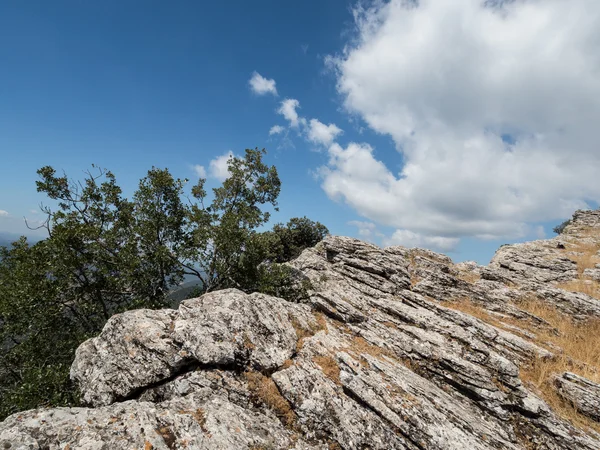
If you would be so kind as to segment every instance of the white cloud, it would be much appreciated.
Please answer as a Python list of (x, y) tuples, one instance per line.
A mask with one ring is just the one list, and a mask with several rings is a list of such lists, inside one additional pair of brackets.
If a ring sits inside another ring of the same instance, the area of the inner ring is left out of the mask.
[(8, 217), (9, 215), (9, 213), (8, 212), (4, 210), (0, 210), (0, 216), (4, 217)]
[(251, 79), (249, 80), (249, 84), (251, 89), (255, 94), (260, 95), (270, 94), (277, 95), (276, 83), (274, 79), (269, 79), (265, 78), (255, 71), (252, 75)]
[(334, 124), (326, 125), (316, 119), (311, 119), (308, 126), (307, 133), (307, 137), (311, 142), (325, 146), (331, 145), (336, 138), (336, 137), (340, 135), (343, 131)]
[(537, 239), (545, 239), (546, 237), (546, 233), (543, 226), (539, 225), (540, 226), (535, 227), (534, 234), (535, 235)]
[(285, 127), (278, 125), (274, 125), (269, 131), (269, 135), (276, 135), (281, 133), (284, 132), (285, 128)]
[(424, 236), (408, 230), (396, 230), (390, 238), (384, 240), (384, 246), (392, 246), (399, 245), (410, 248), (421, 247), (425, 247), (444, 252), (452, 250), (457, 246), (459, 239), (457, 238), (450, 238), (438, 236)]
[[(328, 146), (332, 144), (339, 135), (344, 132), (334, 124), (327, 125), (314, 118), (309, 121), (304, 117), (300, 116), (297, 111), (300, 107), (300, 102), (296, 99), (284, 99), (281, 103), (277, 113), (283, 116), (289, 123), (290, 128), (298, 130), (298, 134), (302, 136), (307, 140), (312, 143), (324, 146)], [(277, 125), (271, 128), (269, 134), (271, 135), (280, 133), (284, 131), (284, 127)]]
[(210, 161), (209, 168), (209, 175), (214, 178), (222, 182), (226, 180), (229, 176), (229, 170), (228, 168), (229, 164), (229, 160), (234, 157), (233, 153), (229, 150), (228, 152)]
[(597, 181), (597, 169), (600, 165), (596, 131), (600, 116), (600, 3), (595, 0), (560, 0), (500, 2), (423, 0), (416, 2), (393, 0), (375, 3), (372, 9), (355, 10), (358, 34), (341, 55), (329, 60), (337, 75), (337, 88), (348, 112), (359, 115), (374, 131), (392, 136), (405, 164), (399, 173), (391, 171), (367, 144), (330, 145), (330, 163), (319, 170), (324, 190), (332, 198), (345, 201), (364, 218), (399, 229), (390, 240), (451, 248), (462, 235), (486, 238), (523, 236), (530, 229), (527, 224), (567, 217), (577, 208), (586, 207), (585, 199), (600, 200), (600, 185)]
[[(427, 174), (423, 168), (413, 166), (405, 167), (405, 171), (414, 171), (416, 176), (425, 177), (432, 185), (417, 185), (408, 177), (398, 178), (380, 161), (374, 157), (372, 148), (367, 144), (350, 143), (345, 149), (335, 142), (328, 150), (330, 158), (327, 166), (321, 167), (318, 172), (322, 181), (322, 187), (330, 198), (344, 201), (352, 207), (361, 215), (377, 223), (402, 229), (407, 229), (428, 235), (454, 237), (465, 236), (492, 237), (506, 234), (521, 235), (526, 231), (526, 225), (512, 221), (510, 212), (496, 210), (499, 205), (487, 204), (486, 197), (478, 192), (468, 183), (461, 187), (451, 186), (444, 180), (443, 161), (437, 162), (437, 166), (432, 163), (429, 169), (439, 175), (440, 179), (426, 178)], [(453, 190), (454, 197), (444, 196), (444, 189)], [(488, 171), (487, 175), (491, 184), (497, 183)], [(506, 220), (500, 220), (499, 214), (507, 214)], [(429, 192), (414, 192), (415, 187)], [(486, 220), (487, 217), (498, 218), (494, 220)]]
[(192, 169), (199, 178), (206, 178), (207, 175), (205, 167), (201, 165), (194, 165), (193, 164)]
[(291, 127), (298, 128), (300, 124), (305, 125), (307, 120), (299, 116), (296, 109), (300, 108), (299, 101), (296, 99), (286, 99), (281, 102), (280, 107), (277, 111), (282, 116), (289, 121)]
[(358, 228), (358, 236), (364, 240), (375, 243), (376, 237), (378, 241), (385, 236), (377, 230), (376, 224), (372, 222), (360, 221), (348, 221), (348, 225), (354, 226)]
[(350, 221), (349, 220), (348, 225), (354, 226), (358, 228), (358, 234), (361, 236), (367, 237), (371, 236), (376, 229), (376, 224), (371, 222), (359, 221)]

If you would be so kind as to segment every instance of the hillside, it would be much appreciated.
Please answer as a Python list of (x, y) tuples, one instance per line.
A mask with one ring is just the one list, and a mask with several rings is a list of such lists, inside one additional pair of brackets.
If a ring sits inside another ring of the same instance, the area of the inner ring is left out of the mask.
[(0, 424), (0, 448), (89, 449), (525, 449), (600, 449), (600, 211), (578, 211), (564, 233), (552, 239), (500, 247), (488, 267), (470, 263), (453, 264), (449, 257), (426, 250), (391, 247), (383, 249), (352, 238), (330, 236), (291, 263), (300, 278), (312, 281), (309, 302), (298, 304), (260, 294), (247, 295), (237, 290), (219, 291), (182, 302), (177, 310), (136, 310), (113, 316), (100, 335), (80, 345), (70, 372), (89, 407), (33, 410), (13, 415)]

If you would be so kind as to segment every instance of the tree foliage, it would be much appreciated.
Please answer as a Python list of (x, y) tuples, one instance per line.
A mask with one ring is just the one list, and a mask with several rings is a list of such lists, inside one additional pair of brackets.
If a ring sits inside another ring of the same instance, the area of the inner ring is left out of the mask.
[(305, 217), (291, 219), (287, 225), (277, 224), (269, 231), (259, 231), (270, 219), (269, 209), (276, 210), (281, 185), (276, 168), (263, 163), (264, 150), (246, 150), (244, 158), (229, 159), (229, 177), (209, 195), (202, 178), (187, 193), (185, 180), (174, 178), (167, 169), (152, 168), (140, 182), (131, 200), (125, 197), (112, 172), (93, 166), (82, 181), (73, 181), (48, 166), (39, 169), (37, 189), (54, 202), (55, 208), (45, 207), (47, 239), (30, 246), (24, 237), (7, 248), (0, 247), (0, 418), (19, 410), (44, 405), (74, 404), (77, 395), (69, 383), (68, 372), (77, 346), (84, 340), (98, 333), (111, 315), (131, 308), (157, 308), (169, 305), (169, 293), (187, 277), (197, 277), (198, 294), (234, 286), (247, 292), (259, 291), (298, 301), (305, 293), (288, 266), (279, 264), (297, 257), (304, 248), (314, 245), (328, 233), (326, 227)]
[(268, 258), (273, 262), (282, 263), (297, 258), (304, 249), (312, 247), (322, 240), (328, 234), (328, 230), (325, 226), (318, 222), (314, 222), (306, 217), (300, 218), (292, 218), (285, 226), (282, 224), (276, 224), (271, 232), (265, 233), (272, 238), (268, 245), (270, 245)]
[(562, 234), (567, 226), (571, 224), (572, 220), (570, 219), (569, 219), (565, 221), (553, 228), (554, 233), (558, 234)]

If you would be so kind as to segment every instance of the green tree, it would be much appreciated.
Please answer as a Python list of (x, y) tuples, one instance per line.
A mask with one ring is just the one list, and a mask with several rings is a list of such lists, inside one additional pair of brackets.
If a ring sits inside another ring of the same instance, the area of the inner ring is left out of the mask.
[(164, 305), (166, 296), (171, 288), (183, 280), (183, 271), (179, 258), (186, 243), (188, 217), (188, 210), (182, 199), (186, 180), (176, 179), (165, 169), (152, 168), (140, 182), (138, 188), (133, 197), (133, 224), (128, 240), (137, 243), (131, 259), (125, 266), (131, 268), (131, 276), (129, 283), (138, 298), (145, 299), (144, 303), (156, 306)]
[(62, 405), (71, 404), (76, 400), (68, 375), (75, 347), (89, 335), (88, 319), (83, 316), (84, 312), (75, 308), (68, 295), (67, 283), (48, 274), (55, 250), (45, 240), (30, 247), (24, 237), (9, 247), (0, 249), (0, 419), (17, 411), (43, 405)]
[(322, 240), (329, 232), (327, 228), (321, 223), (312, 221), (306, 217), (300, 218), (292, 218), (286, 225), (280, 224), (276, 224), (271, 232), (266, 232), (273, 236), (269, 243), (270, 247), (270, 253), (268, 257), (271, 261), (279, 263), (290, 261), (298, 257), (303, 250), (307, 248), (312, 247)]
[(558, 234), (562, 234), (567, 226), (571, 224), (572, 220), (570, 219), (569, 219), (565, 221), (553, 228), (554, 233)]
[(248, 149), (243, 158), (232, 157), (229, 161), (229, 177), (208, 196), (205, 187), (206, 180), (201, 178), (188, 195), (185, 191), (186, 180), (176, 179), (165, 169), (152, 168), (140, 182), (131, 200), (125, 198), (112, 172), (92, 166), (83, 181), (73, 181), (48, 166), (39, 169), (38, 191), (44, 193), (57, 205), (56, 210), (45, 206), (47, 238), (32, 246), (23, 238), (8, 248), (0, 248), (0, 418), (19, 410), (44, 405), (74, 404), (76, 395), (67, 378), (76, 347), (85, 339), (98, 333), (112, 314), (133, 308), (156, 308), (168, 305), (168, 293), (187, 276), (194, 275), (200, 282), (198, 294), (234, 286), (247, 292), (260, 291), (298, 301), (305, 295), (305, 287), (298, 283), (292, 268), (280, 264), (296, 257), (304, 248), (314, 245), (326, 235), (327, 229), (321, 224), (305, 218), (293, 218), (286, 226), (278, 223), (272, 231), (258, 232), (270, 219), (270, 208), (276, 210), (281, 185), (276, 168), (263, 163), (264, 150)]
[(201, 280), (204, 292), (231, 287), (245, 288), (243, 280), (247, 279), (247, 256), (260, 250), (255, 245), (256, 230), (269, 221), (270, 213), (263, 208), (269, 205), (277, 211), (277, 199), (279, 195), (281, 184), (276, 168), (265, 165), (262, 160), (265, 150), (246, 150), (245, 159), (232, 157), (229, 161), (229, 176), (220, 187), (213, 189), (213, 201), (206, 207), (207, 193), (204, 187), (206, 180), (202, 178), (192, 189), (192, 195), (196, 202), (190, 205), (188, 217), (189, 232), (184, 247), (178, 256), (186, 274), (194, 274)]

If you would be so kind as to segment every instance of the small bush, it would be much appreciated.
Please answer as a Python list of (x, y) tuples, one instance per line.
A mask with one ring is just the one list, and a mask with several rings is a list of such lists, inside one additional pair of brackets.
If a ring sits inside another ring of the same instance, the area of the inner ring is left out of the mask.
[(571, 219), (569, 219), (565, 221), (553, 228), (554, 233), (559, 234), (559, 235), (563, 233), (566, 227), (571, 224)]

